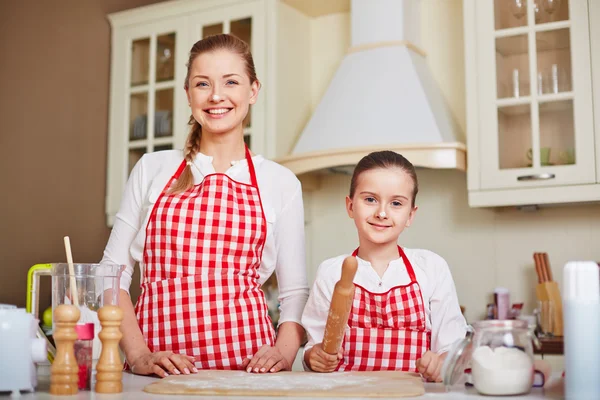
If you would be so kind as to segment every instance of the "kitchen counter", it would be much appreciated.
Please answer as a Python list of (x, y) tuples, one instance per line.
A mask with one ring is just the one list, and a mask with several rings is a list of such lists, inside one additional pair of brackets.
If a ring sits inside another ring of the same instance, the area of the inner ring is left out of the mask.
[[(49, 391), (50, 378), (49, 373), (49, 366), (38, 366), (38, 386), (35, 393), (22, 393), (19, 399), (86, 399), (111, 400), (123, 399), (148, 400), (165, 399), (172, 400), (198, 398), (217, 400), (232, 398), (231, 396), (212, 396), (162, 395), (150, 394), (142, 391), (143, 387), (159, 379), (151, 377), (134, 375), (129, 373), (123, 372), (123, 393), (111, 395), (85, 391), (80, 391), (76, 396), (50, 396)], [(458, 384), (454, 387), (452, 392), (446, 392), (443, 384), (425, 383), (426, 395), (414, 399), (443, 399), (460, 400), (489, 399), (500, 398), (506, 400), (511, 399), (564, 399), (562, 379), (558, 373), (549, 382), (544, 389), (538, 388), (533, 388), (530, 394), (525, 396), (495, 397), (479, 395), (474, 388), (465, 388), (463, 384)], [(244, 397), (238, 398), (252, 400), (264, 400), (264, 397)], [(267, 399), (277, 400), (283, 397), (272, 397)], [(0, 396), (4, 398), (9, 398), (9, 396)], [(326, 398), (332, 400), (335, 398)], [(298, 399), (304, 398), (294, 397)]]

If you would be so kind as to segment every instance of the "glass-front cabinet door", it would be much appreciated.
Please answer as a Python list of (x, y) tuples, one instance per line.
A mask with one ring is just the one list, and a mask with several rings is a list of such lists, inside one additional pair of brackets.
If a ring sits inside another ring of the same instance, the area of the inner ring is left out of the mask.
[(479, 84), (481, 103), (481, 185), (483, 189), (548, 186), (589, 183), (595, 182), (594, 146), (589, 34), (587, 1), (573, 0), (485, 0), (477, 2), (477, 16), (480, 35), (477, 40)]
[(107, 215), (114, 216), (119, 206), (120, 194), (131, 171), (135, 165), (145, 153), (182, 147), (187, 133), (186, 126), (185, 106), (187, 105), (183, 84), (185, 74), (186, 44), (182, 38), (186, 37), (185, 19), (181, 18), (134, 27), (114, 33), (120, 36), (119, 40), (114, 40), (111, 97), (111, 120), (109, 146)]
[(147, 36), (132, 40), (130, 50), (130, 81), (128, 87), (128, 174), (144, 153), (174, 148), (173, 122), (174, 112), (175, 89), (182, 85), (177, 85), (175, 78), (175, 46), (177, 39), (177, 32), (153, 33)]
[[(248, 43), (251, 49), (258, 79), (264, 83), (265, 75), (265, 39), (263, 2), (246, 1), (248, 2), (228, 7), (223, 7), (216, 10), (203, 12), (191, 17), (191, 37), (195, 40), (199, 40), (208, 36), (222, 33), (233, 34)], [(266, 92), (263, 88), (259, 94), (258, 101), (251, 108), (245, 122), (244, 139), (247, 145), (256, 153), (264, 153), (265, 121), (265, 103)], [(193, 42), (188, 45), (191, 48)]]

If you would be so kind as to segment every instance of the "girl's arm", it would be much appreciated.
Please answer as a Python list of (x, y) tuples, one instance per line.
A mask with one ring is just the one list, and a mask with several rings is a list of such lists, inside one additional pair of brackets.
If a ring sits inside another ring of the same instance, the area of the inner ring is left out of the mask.
[(335, 283), (335, 279), (328, 279), (325, 272), (326, 268), (323, 263), (319, 267), (315, 281), (311, 292), (302, 316), (302, 324), (306, 330), (308, 341), (304, 349), (303, 361), (305, 369), (313, 369), (310, 360), (310, 356), (314, 346), (319, 345), (323, 339), (331, 300)]

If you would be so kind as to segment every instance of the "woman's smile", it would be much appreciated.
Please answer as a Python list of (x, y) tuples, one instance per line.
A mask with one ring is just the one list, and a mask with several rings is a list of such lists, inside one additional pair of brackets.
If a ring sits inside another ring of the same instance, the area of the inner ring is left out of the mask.
[(208, 118), (215, 119), (220, 119), (225, 117), (233, 108), (219, 107), (217, 108), (212, 108), (204, 109), (203, 111), (207, 114)]

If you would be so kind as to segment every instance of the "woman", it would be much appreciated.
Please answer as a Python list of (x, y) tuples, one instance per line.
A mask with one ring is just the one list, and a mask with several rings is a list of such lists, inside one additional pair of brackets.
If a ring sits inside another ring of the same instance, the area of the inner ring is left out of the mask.
[[(252, 155), (243, 140), (243, 130), (250, 106), (256, 102), (260, 87), (249, 48), (245, 42), (231, 35), (217, 35), (200, 40), (191, 48), (184, 87), (192, 113), (190, 120), (192, 126), (183, 151), (163, 151), (144, 155), (132, 172), (102, 261), (128, 265), (121, 280), (120, 305), (124, 311), (121, 346), (131, 370), (138, 374), (156, 374), (162, 377), (173, 374), (197, 372), (196, 367), (203, 369), (244, 369), (249, 372), (274, 372), (290, 369), (304, 334), (300, 321), (308, 293), (304, 260), (303, 202), (300, 183), (289, 170), (258, 155)], [(277, 337), (269, 317), (264, 294), (260, 287), (273, 272), (277, 272), (281, 313)], [(135, 262), (139, 262), (142, 276), (141, 293), (134, 311), (128, 292)]]

